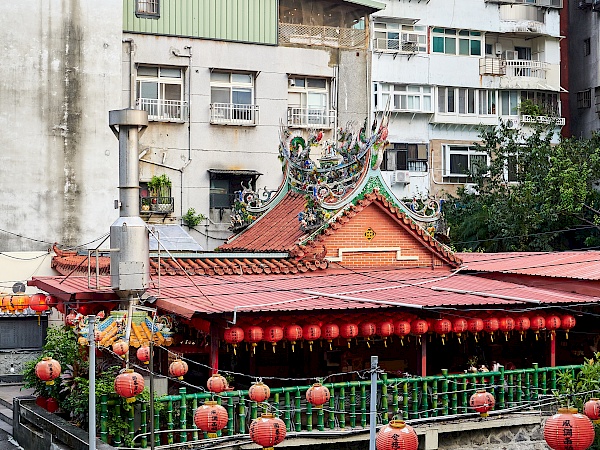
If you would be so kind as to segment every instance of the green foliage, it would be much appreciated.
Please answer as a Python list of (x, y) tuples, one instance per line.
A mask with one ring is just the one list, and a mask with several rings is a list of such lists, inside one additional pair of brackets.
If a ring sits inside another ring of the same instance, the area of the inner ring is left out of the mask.
[(182, 220), (184, 224), (191, 228), (193, 228), (198, 225), (205, 220), (206, 220), (206, 216), (200, 213), (196, 213), (195, 208), (189, 208), (186, 213), (186, 214), (182, 216)]
[(165, 174), (159, 175), (161, 176), (154, 175), (148, 183), (148, 187), (151, 197), (170, 197), (172, 184), (170, 178)]
[[(597, 225), (600, 221), (600, 197), (593, 184), (600, 179), (600, 135), (596, 134), (591, 139), (564, 139), (556, 145), (551, 144), (554, 124), (532, 123), (532, 132), (526, 135), (503, 124), (496, 128), (484, 128), (480, 130), (481, 144), (476, 144), (478, 150), (487, 153), (489, 163), (476, 168), (468, 175), (474, 184), (474, 192), (462, 189), (454, 196), (448, 196), (444, 211), (450, 230), (451, 246), (462, 250), (494, 252), (503, 251), (541, 251), (562, 250), (597, 245), (600, 241)], [(545, 114), (539, 107), (523, 102), (521, 111), (535, 116)], [(508, 166), (515, 168), (513, 180), (507, 180), (507, 170)]]

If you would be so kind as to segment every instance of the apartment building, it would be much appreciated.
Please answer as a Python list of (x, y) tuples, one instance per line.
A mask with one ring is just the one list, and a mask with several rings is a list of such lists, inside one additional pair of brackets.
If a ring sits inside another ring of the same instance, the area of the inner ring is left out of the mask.
[(579, 0), (570, 2), (568, 6), (569, 76), (570, 109), (572, 121), (571, 128), (573, 136), (587, 138), (594, 132), (600, 130), (600, 0)]
[[(565, 123), (561, 115), (560, 94), (562, 90), (560, 83), (560, 15), (563, 0), (464, 0), (453, 2), (442, 0), (387, 0), (385, 9), (372, 14), (372, 105), (375, 116), (388, 108), (392, 111), (387, 156), (382, 168), (394, 192), (401, 198), (427, 194), (440, 195), (444, 192), (452, 192), (469, 181), (466, 172), (487, 155), (476, 152), (473, 142), (478, 141), (479, 126), (494, 126), (503, 121), (513, 127), (527, 128), (530, 123), (557, 115), (559, 127)], [(529, 116), (520, 113), (520, 103), (527, 99), (542, 107), (548, 116)], [(510, 180), (510, 167), (506, 176)]]

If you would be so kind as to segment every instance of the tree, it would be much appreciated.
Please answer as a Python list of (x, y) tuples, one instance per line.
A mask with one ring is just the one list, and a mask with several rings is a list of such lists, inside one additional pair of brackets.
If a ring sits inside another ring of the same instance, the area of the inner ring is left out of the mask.
[[(478, 150), (488, 154), (488, 162), (474, 167), (468, 175), (475, 189), (460, 189), (455, 196), (448, 196), (444, 208), (445, 216), (451, 231), (451, 244), (458, 250), (495, 252), (502, 251), (542, 251), (563, 250), (600, 245), (600, 194), (596, 189), (600, 174), (600, 134), (595, 134), (589, 139), (564, 139), (555, 145), (551, 144), (555, 121), (548, 124), (533, 122), (527, 133), (509, 128), (505, 123), (493, 128), (481, 128), (480, 133), (481, 143), (475, 144)], [(542, 115), (532, 104), (524, 103), (523, 108), (530, 108), (525, 113), (535, 117)]]

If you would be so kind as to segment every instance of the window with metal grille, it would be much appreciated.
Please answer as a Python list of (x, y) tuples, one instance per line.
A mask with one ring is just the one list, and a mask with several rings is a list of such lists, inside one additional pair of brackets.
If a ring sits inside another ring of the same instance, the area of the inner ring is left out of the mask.
[(417, 172), (427, 172), (427, 161), (428, 155), (427, 148), (427, 144), (409, 143), (395, 143), (386, 149), (381, 167), (382, 171), (407, 170)]
[(577, 108), (590, 108), (591, 106), (591, 89), (586, 90), (577, 92)]
[(156, 121), (169, 121), (182, 122), (187, 120), (188, 105), (184, 98), (184, 72), (182, 68), (149, 66), (139, 66), (137, 70), (137, 86), (136, 99), (137, 109), (147, 110), (149, 120)]
[(135, 13), (136, 17), (143, 18), (147, 18), (156, 19), (160, 18), (160, 0), (136, 0), (135, 7)]
[(255, 80), (255, 73), (218, 71), (216, 70), (211, 72), (210, 78), (211, 88), (211, 123), (216, 124), (225, 124), (256, 125), (258, 122), (258, 108), (255, 104), (255, 96), (254, 92)]
[(487, 153), (478, 151), (475, 146), (463, 145), (443, 145), (443, 172), (444, 176), (459, 177), (466, 177), (470, 174), (474, 174), (486, 169), (489, 162)]

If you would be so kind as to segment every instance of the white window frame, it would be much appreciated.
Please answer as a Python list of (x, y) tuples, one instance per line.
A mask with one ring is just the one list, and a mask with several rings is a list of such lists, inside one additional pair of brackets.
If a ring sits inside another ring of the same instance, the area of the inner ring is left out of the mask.
[[(217, 70), (212, 70), (210, 83), (211, 91), (211, 124), (254, 125), (258, 124), (258, 108), (255, 102), (255, 95), (256, 73), (252, 72)], [(238, 101), (234, 102), (234, 96), (242, 93), (249, 94), (249, 101), (245, 102)], [(223, 93), (227, 92), (227, 98), (221, 99), (223, 101), (216, 101), (215, 92)]]
[(290, 75), (288, 78), (288, 125), (292, 127), (304, 127), (320, 129), (329, 129), (334, 127), (335, 123), (335, 111), (331, 108), (330, 89), (331, 83), (330, 79), (322, 77), (315, 77), (299, 75)]
[(160, 18), (160, 0), (135, 0), (135, 13), (136, 17), (141, 18), (145, 18), (156, 19)]
[(470, 175), (468, 173), (452, 172), (451, 155), (463, 155), (467, 157), (467, 162), (468, 166), (466, 169), (470, 171), (476, 159), (477, 158), (485, 157), (487, 166), (490, 163), (488, 154), (485, 152), (477, 151), (475, 145), (461, 144), (442, 144), (443, 162), (443, 177), (458, 177), (467, 179)]
[[(375, 95), (377, 96), (376, 103), (378, 110), (384, 110), (388, 104), (388, 99), (390, 102), (389, 107), (390, 111), (424, 113), (433, 113), (434, 89), (432, 86), (420, 85), (394, 84), (390, 83), (378, 83), (375, 90)], [(428, 109), (425, 104), (429, 105)]]
[[(136, 96), (137, 108), (148, 111), (148, 119), (151, 121), (160, 121), (183, 122), (187, 120), (188, 106), (187, 101), (184, 100), (185, 88), (185, 69), (180, 67), (170, 67), (151, 65), (141, 65), (137, 67), (136, 84)], [(143, 96), (143, 91), (147, 91), (144, 87), (145, 84), (150, 85), (156, 85), (156, 95), (152, 96)], [(155, 70), (157, 75), (143, 74), (144, 69)], [(168, 73), (178, 71), (179, 76), (169, 76)], [(180, 91), (177, 95), (173, 95), (176, 90)]]
[(373, 49), (377, 51), (415, 53), (419, 52), (423, 53), (427, 53), (427, 27), (419, 25), (411, 25), (392, 22), (374, 22), (373, 27)]
[(437, 113), (446, 115), (467, 116), (483, 116), (496, 115), (496, 107), (498, 95), (497, 91), (493, 90), (469, 88), (461, 88), (449, 86), (438, 86), (437, 91)]
[[(443, 54), (461, 56), (467, 56), (480, 58), (484, 56), (485, 50), (485, 37), (483, 32), (474, 30), (437, 27), (431, 27), (431, 54)], [(436, 51), (434, 43), (439, 39), (442, 39), (443, 51)], [(468, 49), (468, 54), (461, 53), (461, 43), (466, 41)], [(474, 52), (472, 42), (479, 42), (479, 52)], [(454, 47), (453, 51), (449, 50), (452, 45)]]

